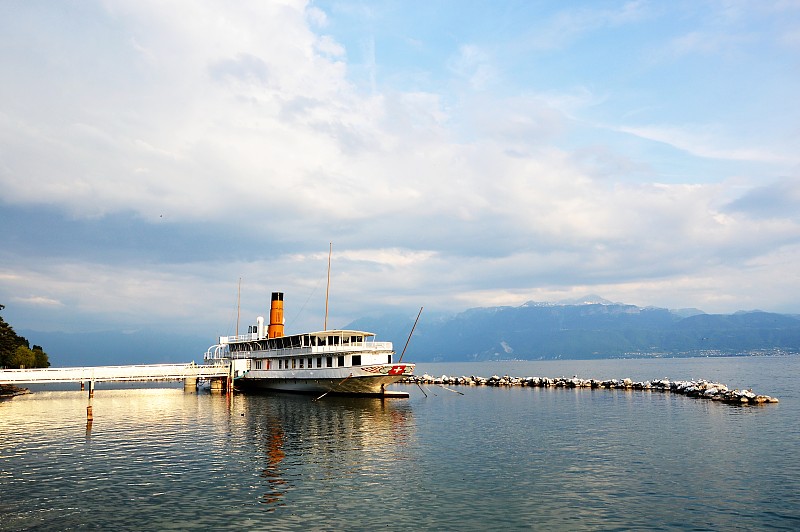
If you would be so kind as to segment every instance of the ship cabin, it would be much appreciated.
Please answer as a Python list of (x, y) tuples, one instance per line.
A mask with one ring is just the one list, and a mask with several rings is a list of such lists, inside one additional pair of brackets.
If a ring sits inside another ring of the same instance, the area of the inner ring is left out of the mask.
[(251, 369), (299, 369), (330, 368), (393, 363), (394, 350), (391, 342), (375, 342), (375, 333), (353, 330), (330, 330), (269, 338), (262, 338), (257, 327), (252, 327), (247, 335), (220, 337), (220, 346), (227, 346), (227, 358), (238, 359), (251, 359)]

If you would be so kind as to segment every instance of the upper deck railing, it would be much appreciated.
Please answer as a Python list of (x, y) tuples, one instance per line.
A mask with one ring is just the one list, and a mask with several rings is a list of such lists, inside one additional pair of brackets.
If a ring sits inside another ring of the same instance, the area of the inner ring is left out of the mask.
[[(332, 355), (378, 351), (393, 351), (393, 346), (392, 342), (361, 341), (344, 344), (316, 346), (289, 347), (278, 349), (270, 349), (267, 356), (276, 357)], [(226, 345), (222, 344), (210, 347), (205, 356), (205, 360), (233, 359), (254, 358), (254, 353), (258, 353), (257, 358), (263, 356), (264, 351), (229, 351)]]

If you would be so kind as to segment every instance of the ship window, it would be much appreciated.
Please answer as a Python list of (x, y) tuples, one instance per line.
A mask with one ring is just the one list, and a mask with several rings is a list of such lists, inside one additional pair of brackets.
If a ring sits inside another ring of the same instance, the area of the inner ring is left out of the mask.
[(301, 358), (299, 360), (299, 368), (301, 368), (301, 370), (304, 366), (304, 360), (305, 359)]
[(312, 368), (313, 366), (313, 360), (312, 358), (308, 358), (307, 361), (307, 366), (308, 368)]
[(323, 367), (322, 358), (323, 357), (318, 357), (317, 360), (317, 368), (321, 368)]
[(343, 355), (339, 355), (341, 356), (338, 356), (338, 361), (337, 363), (339, 367), (341, 367), (345, 365), (345, 358)]
[(355, 366), (360, 366), (361, 364), (361, 355), (352, 355), (352, 365)]
[(388, 355), (388, 359), (387, 363), (391, 364), (392, 362), (392, 354), (390, 354)]
[(296, 359), (290, 359), (292, 360), (292, 364), (291, 365), (292, 369), (295, 369), (296, 367)]
[(326, 359), (327, 367), (332, 367), (333, 365), (333, 361), (331, 356), (328, 356)]
[(262, 361), (259, 360), (255, 361), (255, 369), (261, 369), (261, 362)]

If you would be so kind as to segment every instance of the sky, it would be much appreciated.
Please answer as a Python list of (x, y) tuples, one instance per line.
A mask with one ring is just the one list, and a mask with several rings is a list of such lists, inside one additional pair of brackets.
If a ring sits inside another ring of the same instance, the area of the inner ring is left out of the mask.
[(271, 291), (284, 291), (287, 333), (323, 328), (329, 247), (332, 243), (328, 327), (340, 327), (360, 317), (385, 312), (459, 312), (469, 308), (563, 300), (591, 294), (630, 304), (729, 313), (748, 308), (800, 314), (800, 0), (554, 1), (302, 1), (3, 0), (0, 5), (0, 298), (4, 319), (17, 329), (66, 332), (160, 330), (218, 337), (267, 314)]

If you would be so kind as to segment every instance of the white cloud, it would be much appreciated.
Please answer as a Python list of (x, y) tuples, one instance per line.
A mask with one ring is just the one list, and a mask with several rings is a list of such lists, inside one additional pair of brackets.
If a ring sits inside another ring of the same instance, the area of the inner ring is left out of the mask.
[(471, 88), (479, 91), (488, 88), (495, 80), (497, 76), (490, 57), (488, 53), (479, 46), (472, 44), (464, 44), (459, 47), (458, 53), (450, 60), (449, 65), (450, 70), (458, 76), (466, 80)]
[(577, 40), (599, 29), (617, 27), (635, 23), (652, 16), (653, 9), (648, 1), (630, 1), (613, 8), (604, 9), (592, 8), (570, 8), (559, 11), (556, 15), (546, 20), (543, 26), (534, 28), (528, 37), (527, 44), (535, 49), (554, 49), (568, 46)]
[[(701, 116), (696, 124), (599, 126), (585, 118), (592, 110), (621, 96), (588, 80), (510, 88), (496, 95), (496, 49), (489, 44), (463, 45), (448, 66), (462, 81), (452, 93), (441, 87), (409, 92), (385, 90), (363, 94), (349, 79), (348, 50), (332, 36), (327, 13), (300, 1), (212, 5), (202, 3), (110, 2), (86, 16), (62, 7), (71, 23), (65, 28), (37, 24), (7, 41), (30, 48), (24, 59), (0, 50), (0, 59), (9, 63), (0, 94), (8, 104), (0, 114), (0, 184), (5, 205), (29, 205), (98, 222), (73, 240), (95, 238), (109, 253), (81, 259), (81, 250), (40, 250), (32, 270), (11, 245), (3, 250), (8, 266), (0, 276), (0, 298), (23, 305), (39, 304), (67, 324), (71, 313), (85, 313), (91, 323), (110, 319), (132, 326), (165, 323), (216, 333), (230, 306), (236, 278), (243, 277), (253, 298), (243, 315), (257, 314), (272, 289), (291, 293), (289, 316), (319, 296), (329, 241), (334, 240), (335, 324), (384, 306), (447, 309), (598, 293), (610, 299), (639, 303), (735, 310), (737, 294), (759, 308), (757, 284), (784, 276), (790, 289), (764, 288), (775, 306), (790, 306), (788, 295), (800, 282), (789, 270), (800, 231), (795, 217), (764, 216), (766, 200), (787, 189), (775, 186), (759, 193), (753, 180), (723, 178), (696, 185), (696, 175), (679, 176), (675, 183), (654, 182), (651, 160), (624, 145), (629, 136), (674, 147), (698, 158), (757, 163), (759, 169), (798, 165), (797, 155), (778, 143), (742, 141), (741, 132)], [(171, 247), (175, 232), (141, 232), (154, 240), (139, 244), (142, 256), (117, 257), (114, 237), (101, 232), (105, 216), (132, 212), (129, 235), (156, 222), (213, 230), (213, 257), (151, 262), (151, 247)], [(616, 9), (566, 11), (551, 21), (550, 45), (557, 46), (601, 27), (620, 27), (650, 16), (651, 5), (633, 1)], [(320, 326), (320, 304), (298, 320)], [(797, 200), (783, 193), (782, 212), (791, 212)], [(739, 291), (738, 271), (754, 284)], [(376, 52), (369, 68), (385, 68)], [(626, 138), (613, 144), (607, 137), (620, 131)]]
[(16, 297), (12, 298), (12, 301), (26, 305), (37, 306), (63, 306), (62, 302), (58, 300), (46, 297), (40, 296), (31, 296), (29, 297)]
[(682, 126), (619, 126), (619, 130), (642, 138), (664, 143), (679, 149), (700, 157), (732, 160), (737, 161), (749, 161), (782, 164), (799, 164), (800, 160), (796, 154), (781, 153), (772, 148), (732, 146), (733, 142), (726, 140), (727, 135), (723, 127), (697, 124)]

